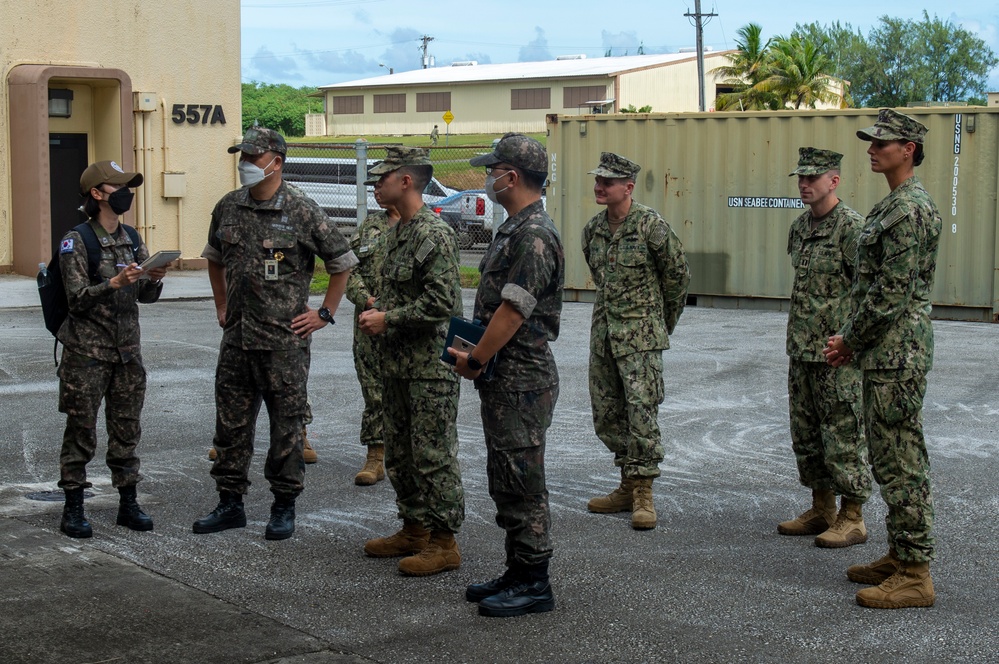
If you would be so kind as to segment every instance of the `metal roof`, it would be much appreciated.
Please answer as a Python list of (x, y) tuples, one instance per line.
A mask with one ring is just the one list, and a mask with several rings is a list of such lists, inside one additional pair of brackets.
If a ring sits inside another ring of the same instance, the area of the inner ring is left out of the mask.
[[(322, 86), (319, 90), (327, 90), (415, 85), (468, 83), (525, 79), (544, 79), (578, 77), (613, 76), (631, 71), (664, 66), (696, 59), (696, 53), (681, 53), (555, 60), (498, 64), (485, 64), (446, 66), (414, 70)], [(729, 54), (733, 51), (705, 52), (705, 59)]]

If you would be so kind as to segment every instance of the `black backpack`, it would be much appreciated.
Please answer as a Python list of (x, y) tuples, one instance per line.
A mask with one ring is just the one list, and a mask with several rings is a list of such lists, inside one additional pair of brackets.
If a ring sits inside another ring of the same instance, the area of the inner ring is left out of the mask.
[[(46, 328), (55, 337), (67, 317), (69, 312), (67, 295), (64, 287), (59, 260), (59, 249), (53, 255), (46, 268), (49, 276), (49, 284), (39, 287), (39, 294)], [(88, 222), (82, 222), (72, 229), (80, 234), (87, 250), (88, 262), (88, 274), (92, 284), (100, 282), (99, 271), (102, 248), (95, 232)], [(133, 259), (141, 242), (138, 232), (131, 226), (121, 224), (132, 243)]]

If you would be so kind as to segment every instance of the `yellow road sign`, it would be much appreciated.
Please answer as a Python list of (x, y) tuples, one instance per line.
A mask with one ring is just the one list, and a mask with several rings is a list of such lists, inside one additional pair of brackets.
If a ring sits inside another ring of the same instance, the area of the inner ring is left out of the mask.
[(448, 111), (447, 111), (443, 114), (442, 118), (448, 125), (453, 121), (454, 117), (454, 116), (449, 109)]

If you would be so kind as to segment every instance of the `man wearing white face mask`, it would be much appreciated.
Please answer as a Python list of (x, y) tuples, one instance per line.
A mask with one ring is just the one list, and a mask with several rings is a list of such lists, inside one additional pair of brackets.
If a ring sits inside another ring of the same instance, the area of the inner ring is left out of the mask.
[[(252, 456), (256, 416), (262, 402), (267, 405), (271, 436), (264, 472), (275, 498), (264, 537), (277, 540), (289, 538), (294, 533), (295, 500), (304, 488), (304, 418), (306, 413), (310, 334), (334, 323), (333, 316), (343, 294), (350, 269), (359, 262), (347, 242), (314, 201), (282, 181), (282, 170), (287, 149), (283, 136), (272, 130), (255, 126), (247, 131), (241, 143), (228, 149), (230, 153), (240, 152), (239, 175), (243, 187), (224, 196), (213, 210), (208, 243), (202, 255), (209, 261), (209, 272), (219, 325), (224, 329), (216, 376), (216, 431), (213, 445), (217, 453), (211, 473), (221, 497), (216, 509), (193, 524), (194, 533), (212, 533), (247, 525), (242, 499), (250, 486), (247, 473)], [(323, 259), (331, 280), (320, 309), (309, 309), (308, 297), (316, 256)]]

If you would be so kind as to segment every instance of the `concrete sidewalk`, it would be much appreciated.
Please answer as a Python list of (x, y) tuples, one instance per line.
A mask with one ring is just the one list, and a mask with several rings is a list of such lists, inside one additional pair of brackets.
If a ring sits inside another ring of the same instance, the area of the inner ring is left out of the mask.
[[(164, 290), (161, 296), (162, 300), (178, 300), (211, 298), (212, 296), (207, 270), (170, 270), (164, 281)], [(40, 306), (35, 277), (9, 275), (0, 275), (0, 309), (11, 308), (36, 307)]]
[[(114, 525), (117, 497), (102, 459), (105, 435), (100, 424), (98, 456), (88, 467), (94, 495), (86, 502), (95, 537), (72, 541), (57, 531), (62, 503), (31, 500), (29, 494), (55, 489), (63, 418), (56, 410), (57, 390), (51, 347), (36, 304), (14, 305), (13, 291), (36, 297), (33, 279), (0, 277), (0, 422), (0, 579), (0, 662), (256, 663), (261, 662), (852, 662), (994, 662), (999, 646), (999, 586), (994, 568), (999, 532), (996, 466), (999, 455), (999, 325), (935, 321), (936, 355), (924, 411), (934, 482), (938, 560), (933, 567), (938, 604), (929, 610), (879, 611), (857, 607), (845, 568), (885, 553), (884, 505), (876, 493), (864, 511), (871, 540), (844, 550), (818, 549), (806, 538), (779, 537), (775, 524), (802, 511), (809, 493), (798, 484), (788, 436), (783, 313), (687, 308), (665, 357), (667, 396), (660, 415), (666, 454), (654, 491), (660, 522), (653, 532), (632, 531), (626, 515), (588, 514), (585, 501), (617, 484), (609, 453), (592, 434), (587, 384), (589, 304), (565, 304), (561, 337), (553, 346), (563, 383), (546, 453), (555, 551), (552, 568), (556, 611), (513, 619), (482, 618), (463, 597), (464, 585), (500, 574), (504, 547), (488, 492), (477, 394), (464, 384), (458, 421), (467, 518), (458, 539), (464, 561), (458, 571), (421, 579), (399, 576), (395, 561), (365, 558), (362, 542), (398, 528), (392, 486), (356, 487), (352, 480), (365, 455), (357, 440), (361, 400), (353, 369), (348, 309), (313, 339), (310, 390), (316, 420), (309, 431), (321, 461), (308, 468), (294, 538), (276, 543), (262, 539), (270, 500), (259, 454), (251, 469), (247, 528), (195, 536), (190, 524), (216, 505), (208, 458), (214, 422), (213, 377), (220, 335), (209, 299), (209, 291), (204, 273), (170, 273), (162, 303), (141, 306), (143, 351), (149, 379), (143, 419), (141, 503), (156, 523), (154, 532), (137, 533)], [(257, 445), (267, 445), (267, 415), (260, 413)], [(471, 291), (465, 291), (466, 314), (471, 312)]]

